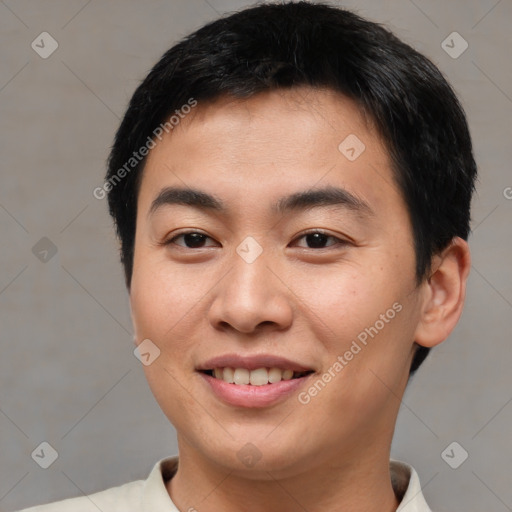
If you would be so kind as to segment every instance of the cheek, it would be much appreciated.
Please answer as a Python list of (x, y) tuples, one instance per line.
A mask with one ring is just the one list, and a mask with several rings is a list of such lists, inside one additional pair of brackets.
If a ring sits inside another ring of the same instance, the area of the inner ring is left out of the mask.
[(304, 306), (304, 313), (313, 323), (323, 327), (331, 335), (326, 338), (332, 340), (332, 349), (341, 349), (340, 340), (344, 344), (355, 337), (367, 327), (371, 326), (379, 319), (379, 315), (386, 313), (399, 298), (401, 294), (401, 289), (397, 282), (379, 266), (373, 266), (369, 264), (362, 266), (356, 265), (346, 266), (338, 271), (334, 268), (301, 274), (300, 278), (295, 279), (294, 291)]
[(162, 326), (161, 321), (163, 317), (163, 313), (166, 308), (162, 301), (162, 291), (161, 286), (158, 286), (158, 280), (154, 274), (149, 272), (147, 266), (134, 265), (134, 269), (130, 294), (130, 302), (132, 314), (132, 319), (135, 331), (136, 338), (140, 340), (145, 338), (149, 338), (155, 341), (161, 337), (161, 333), (159, 331)]
[(130, 295), (131, 314), (136, 338), (138, 343), (145, 339), (149, 339), (156, 344), (160, 351), (159, 355), (151, 364), (142, 366), (149, 386), (155, 398), (170, 421), (176, 426), (186, 429), (191, 420), (187, 411), (196, 411), (193, 401), (190, 395), (180, 383), (180, 375), (190, 364), (190, 334), (193, 328), (192, 319), (194, 310), (193, 305), (197, 303), (199, 292), (195, 286), (186, 286), (186, 276), (177, 272), (167, 276), (163, 267), (151, 254), (141, 256), (139, 261), (144, 263), (134, 265)]
[(198, 276), (189, 272), (178, 269), (172, 266), (160, 256), (147, 252), (140, 251), (140, 257), (135, 260), (130, 297), (133, 323), (138, 338), (148, 337), (163, 342), (174, 335), (179, 338), (181, 333), (187, 330), (187, 325), (193, 315), (195, 307), (200, 307), (201, 302), (205, 297), (208, 287), (204, 280), (204, 275)]
[[(347, 406), (347, 401), (357, 408), (357, 400), (381, 400), (389, 391), (386, 386), (398, 390), (403, 382), (413, 342), (413, 335), (418, 316), (417, 293), (411, 293), (413, 270), (399, 272), (392, 258), (376, 258), (379, 263), (346, 267), (341, 272), (319, 273), (308, 277), (302, 276), (301, 286), (297, 294), (304, 302), (303, 314), (310, 326), (314, 326), (314, 335), (325, 348), (324, 369), (337, 376), (333, 379), (336, 383), (330, 387), (333, 394), (329, 397), (339, 406)], [(349, 396), (344, 392), (350, 390)]]

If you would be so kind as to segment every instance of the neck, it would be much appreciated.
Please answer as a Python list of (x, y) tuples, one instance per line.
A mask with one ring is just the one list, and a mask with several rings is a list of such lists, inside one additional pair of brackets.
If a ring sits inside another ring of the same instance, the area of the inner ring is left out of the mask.
[(273, 471), (262, 471), (249, 477), (221, 467), (207, 459), (199, 457), (192, 449), (182, 451), (180, 446), (180, 459), (177, 473), (167, 484), (167, 489), (172, 500), (180, 510), (194, 512), (205, 510), (212, 512), (233, 512), (246, 509), (248, 502), (252, 511), (277, 512), (295, 512), (302, 510), (310, 512), (318, 512), (328, 510), (335, 512), (395, 512), (399, 504), (392, 487), (389, 469), (389, 450), (383, 450), (383, 454), (369, 450), (355, 458), (346, 454), (336, 454), (336, 457), (329, 461), (303, 467), (302, 471), (294, 470), (293, 474), (281, 475)]

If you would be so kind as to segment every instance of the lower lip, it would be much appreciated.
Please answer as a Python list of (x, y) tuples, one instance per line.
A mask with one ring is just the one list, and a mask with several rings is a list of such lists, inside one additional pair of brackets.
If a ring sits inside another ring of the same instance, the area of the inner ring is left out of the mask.
[(267, 407), (283, 400), (287, 398), (301, 387), (312, 374), (293, 379), (283, 380), (277, 383), (262, 385), (263, 386), (230, 384), (221, 379), (218, 379), (199, 371), (200, 374), (209, 385), (216, 396), (228, 404), (240, 407), (253, 408), (258, 408)]

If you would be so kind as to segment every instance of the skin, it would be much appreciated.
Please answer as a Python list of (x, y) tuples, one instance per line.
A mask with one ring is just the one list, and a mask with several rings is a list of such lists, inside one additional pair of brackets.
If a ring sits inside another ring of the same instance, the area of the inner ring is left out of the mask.
[[(431, 275), (417, 286), (412, 231), (406, 206), (394, 181), (387, 150), (372, 125), (364, 120), (353, 102), (334, 92), (304, 87), (263, 93), (244, 100), (225, 98), (199, 105), (149, 153), (139, 192), (134, 259), (130, 298), (136, 345), (148, 337), (161, 351), (159, 358), (143, 369), (155, 398), (177, 431), (180, 459), (177, 474), (166, 484), (170, 496), (179, 509), (215, 512), (246, 511), (395, 511), (398, 504), (390, 482), (389, 461), (393, 431), (416, 343), (433, 348), (447, 337), (461, 315), (470, 260), (467, 243), (457, 237), (444, 252), (434, 257)], [(194, 368), (211, 357), (228, 353), (281, 355), (315, 369), (314, 381), (327, 371), (365, 328), (372, 326), (396, 302), (403, 308), (308, 404), (300, 404), (296, 393), (277, 405), (255, 409), (229, 406), (215, 396)], [(327, 186), (341, 187), (369, 205), (371, 214), (331, 205), (277, 214), (270, 208), (281, 196)], [(214, 195), (226, 204), (226, 214), (178, 204), (163, 205), (150, 216), (151, 202), (167, 186), (193, 187)], [(350, 134), (355, 134), (367, 147), (355, 161), (349, 161), (337, 147)], [(235, 250), (248, 235), (261, 245), (263, 253), (249, 265)], [(248, 443), (254, 444), (262, 458), (252, 467), (246, 467), (236, 454)], [(183, 236), (163, 244), (185, 231), (205, 233), (203, 245), (198, 248)], [(318, 229), (329, 235), (318, 247), (304, 234)]]

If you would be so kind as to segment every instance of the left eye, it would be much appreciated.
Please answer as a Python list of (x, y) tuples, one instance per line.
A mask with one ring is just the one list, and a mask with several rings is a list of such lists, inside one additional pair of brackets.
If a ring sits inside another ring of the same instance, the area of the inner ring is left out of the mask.
[(329, 247), (335, 245), (343, 245), (347, 243), (345, 241), (331, 235), (329, 235), (320, 231), (315, 231), (313, 232), (306, 233), (295, 239), (298, 240), (305, 239), (307, 244), (310, 246), (306, 248), (320, 249), (324, 248), (326, 243), (330, 239), (335, 242), (326, 246)]
[[(185, 243), (185, 248), (202, 248), (205, 240), (211, 238), (206, 235), (202, 233), (198, 232), (186, 232), (177, 235), (166, 242), (165, 241), (165, 245), (173, 244), (178, 239), (182, 238)], [(181, 244), (177, 244), (175, 245), (184, 246)]]

